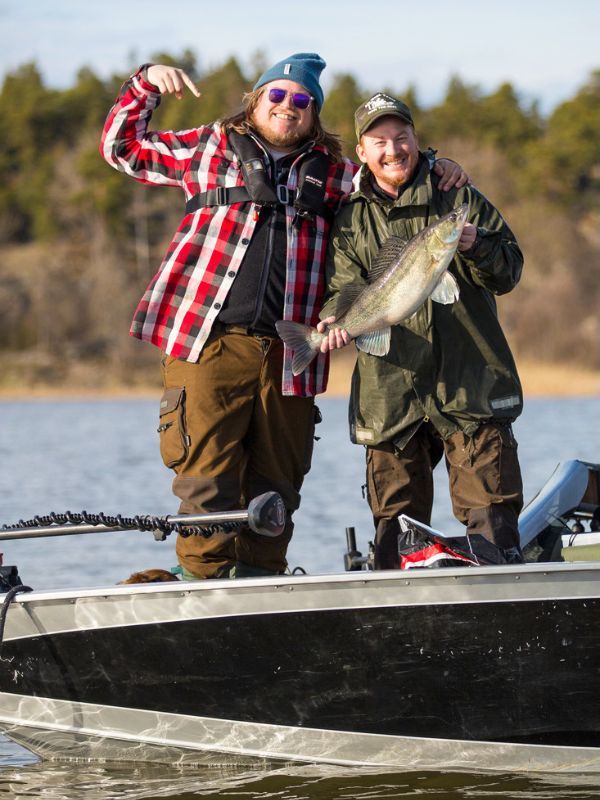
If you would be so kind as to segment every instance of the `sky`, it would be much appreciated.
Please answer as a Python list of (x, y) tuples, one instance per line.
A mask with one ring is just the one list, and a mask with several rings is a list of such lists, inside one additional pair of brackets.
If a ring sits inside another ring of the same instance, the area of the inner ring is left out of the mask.
[(524, 104), (537, 101), (543, 115), (571, 96), (587, 81), (592, 70), (600, 68), (600, 0), (572, 0), (563, 3), (550, 0), (425, 0), (304, 0), (292, 4), (276, 0), (229, 0), (225, 2), (201, 0), (101, 0), (0, 0), (0, 79), (26, 62), (35, 61), (48, 87), (66, 88), (74, 83), (78, 69), (88, 66), (102, 78), (130, 71), (131, 66), (152, 60), (153, 53), (166, 52), (175, 57), (189, 47), (196, 53), (200, 67), (207, 70), (235, 56), (246, 70), (256, 52), (262, 50), (270, 64), (294, 52), (317, 51), (329, 64), (321, 77), (325, 92), (335, 74), (350, 72), (367, 92), (390, 87), (399, 93), (410, 85), (416, 87), (418, 103), (428, 107), (442, 100), (452, 75), (488, 94), (507, 81), (513, 84)]

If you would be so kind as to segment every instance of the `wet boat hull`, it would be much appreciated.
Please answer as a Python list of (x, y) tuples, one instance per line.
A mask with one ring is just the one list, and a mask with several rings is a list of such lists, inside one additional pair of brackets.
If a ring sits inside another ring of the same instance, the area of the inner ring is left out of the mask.
[(532, 564), (521, 566), (353, 574), (119, 587), (100, 590), (19, 595), (9, 612), (0, 673), (0, 726), (11, 737), (43, 756), (229, 763), (259, 759), (407, 768), (548, 769), (600, 771), (600, 651), (597, 623), (600, 601), (600, 564)]

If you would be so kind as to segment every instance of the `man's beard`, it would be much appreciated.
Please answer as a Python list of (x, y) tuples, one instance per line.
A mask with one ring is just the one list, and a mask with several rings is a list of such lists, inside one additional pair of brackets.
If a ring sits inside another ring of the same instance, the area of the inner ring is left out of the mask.
[(252, 125), (264, 141), (275, 148), (280, 147), (291, 147), (302, 144), (310, 139), (310, 134), (308, 131), (304, 133), (299, 131), (295, 131), (283, 134), (279, 134), (275, 133), (266, 126), (257, 124), (256, 120), (252, 119)]
[(410, 183), (414, 174), (414, 170), (408, 172), (402, 175), (389, 175), (383, 167), (378, 165), (374, 168), (370, 168), (371, 174), (375, 180), (379, 179), (390, 187), (394, 188), (397, 190)]
[(397, 177), (393, 178), (386, 177), (383, 171), (380, 175), (387, 183), (387, 184), (396, 188), (397, 189), (404, 185), (408, 182), (408, 178), (403, 177), (401, 178)]

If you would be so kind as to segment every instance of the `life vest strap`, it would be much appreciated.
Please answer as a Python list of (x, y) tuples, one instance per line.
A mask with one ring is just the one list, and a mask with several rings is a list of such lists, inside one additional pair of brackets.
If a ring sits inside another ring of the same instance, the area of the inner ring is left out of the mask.
[(309, 218), (318, 215), (331, 222), (334, 214), (325, 202), (325, 193), (329, 164), (328, 156), (319, 151), (311, 151), (305, 155), (300, 166), (298, 176), (298, 186), (296, 191), (290, 191), (283, 183), (274, 187), (268, 177), (262, 155), (256, 142), (250, 136), (229, 130), (228, 137), (231, 147), (239, 158), (245, 185), (233, 187), (217, 187), (195, 195), (186, 202), (186, 213), (190, 214), (204, 207), (227, 205), (237, 203), (252, 202), (269, 207), (273, 207), (279, 204), (293, 207), (298, 218)]

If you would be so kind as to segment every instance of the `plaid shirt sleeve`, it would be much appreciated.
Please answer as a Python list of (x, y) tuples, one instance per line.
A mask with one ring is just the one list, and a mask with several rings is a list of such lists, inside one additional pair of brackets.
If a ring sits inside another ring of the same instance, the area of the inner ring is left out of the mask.
[(125, 82), (115, 103), (109, 113), (103, 129), (100, 151), (104, 159), (113, 167), (144, 183), (174, 186), (181, 186), (191, 160), (199, 145), (202, 128), (176, 132), (170, 131), (148, 132), (147, 127), (153, 111), (160, 104), (160, 92), (144, 78), (142, 68)]
[[(131, 335), (156, 346), (168, 354), (191, 361), (196, 361), (240, 266), (256, 225), (255, 205), (248, 203), (238, 203), (231, 206), (203, 207), (192, 213), (184, 213), (158, 271), (148, 286), (137, 307), (130, 331)], [(183, 190), (186, 200), (201, 192), (217, 188), (243, 185), (241, 170), (218, 123), (184, 131), (147, 131), (149, 120), (160, 99), (155, 87), (144, 80), (141, 69), (125, 83), (105, 122), (100, 151), (110, 165), (144, 183), (177, 186)]]

